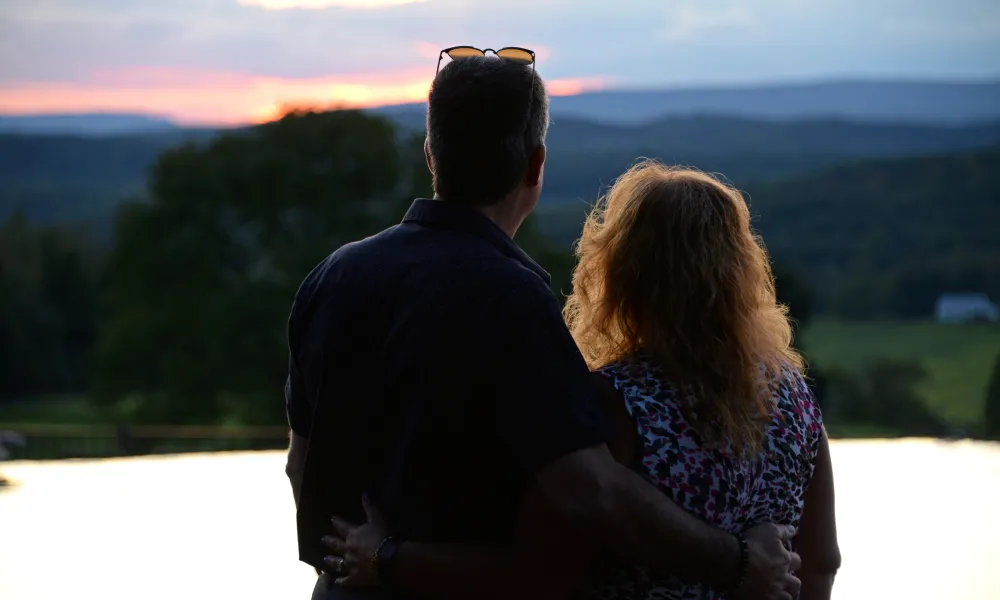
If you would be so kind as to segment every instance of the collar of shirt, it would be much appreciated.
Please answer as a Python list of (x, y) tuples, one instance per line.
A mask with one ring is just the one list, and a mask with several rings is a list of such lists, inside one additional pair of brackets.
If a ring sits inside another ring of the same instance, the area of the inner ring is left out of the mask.
[(551, 281), (550, 275), (524, 252), (519, 246), (488, 217), (468, 207), (450, 204), (444, 201), (427, 199), (416, 199), (404, 217), (403, 223), (410, 222), (428, 226), (462, 231), (485, 239), (503, 254), (517, 261), (534, 272), (549, 285)]

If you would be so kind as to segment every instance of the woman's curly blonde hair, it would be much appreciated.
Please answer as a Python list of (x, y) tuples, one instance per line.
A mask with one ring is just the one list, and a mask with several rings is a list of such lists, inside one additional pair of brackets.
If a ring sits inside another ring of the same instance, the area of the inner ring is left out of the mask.
[(647, 159), (625, 172), (588, 217), (575, 251), (579, 261), (573, 276), (573, 292), (565, 304), (564, 315), (577, 344), (593, 369), (628, 358), (642, 351), (649, 353), (665, 371), (665, 375), (678, 389), (687, 391), (686, 415), (707, 440), (729, 442), (738, 455), (760, 452), (764, 427), (774, 407), (767, 376), (777, 376), (786, 367), (802, 368), (802, 358), (791, 346), (792, 334), (786, 308), (776, 301), (774, 281), (767, 254), (758, 236), (751, 231), (749, 210), (740, 192), (709, 175), (692, 169), (668, 167)]

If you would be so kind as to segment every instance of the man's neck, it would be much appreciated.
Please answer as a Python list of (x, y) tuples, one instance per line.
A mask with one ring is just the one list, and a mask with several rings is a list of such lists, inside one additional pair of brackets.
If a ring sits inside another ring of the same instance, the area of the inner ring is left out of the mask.
[[(502, 201), (492, 205), (471, 207), (476, 211), (490, 219), (495, 224), (509, 237), (513, 238), (525, 218), (520, 216), (514, 202), (508, 201)], [(433, 199), (439, 201), (444, 201), (440, 196), (435, 195)]]

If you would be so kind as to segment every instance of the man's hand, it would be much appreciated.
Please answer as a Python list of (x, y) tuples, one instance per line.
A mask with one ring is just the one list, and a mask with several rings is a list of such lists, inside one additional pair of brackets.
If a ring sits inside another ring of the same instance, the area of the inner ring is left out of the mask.
[(389, 535), (388, 526), (384, 518), (365, 495), (361, 500), (368, 519), (368, 523), (358, 526), (350, 523), (338, 517), (333, 517), (332, 522), (337, 536), (324, 536), (322, 542), (335, 553), (325, 557), (323, 562), (337, 575), (336, 584), (341, 586), (358, 587), (370, 587), (379, 585), (379, 579), (373, 563), (373, 558), (379, 547)]
[(746, 579), (738, 592), (739, 597), (749, 600), (797, 600), (802, 582), (793, 574), (801, 565), (801, 560), (797, 554), (786, 549), (786, 543), (795, 536), (795, 528), (764, 523), (747, 530), (745, 536), (749, 552)]

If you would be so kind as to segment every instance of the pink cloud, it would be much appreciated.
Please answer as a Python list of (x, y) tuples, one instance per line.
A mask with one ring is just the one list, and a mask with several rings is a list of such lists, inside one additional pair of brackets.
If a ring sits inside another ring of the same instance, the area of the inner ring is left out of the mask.
[(540, 63), (546, 62), (550, 59), (552, 55), (552, 51), (548, 46), (544, 45), (528, 45), (527, 48), (533, 50), (536, 56), (536, 60)]
[(436, 61), (441, 51), (446, 46), (426, 41), (419, 41), (414, 44), (414, 48), (417, 55), (423, 58)]
[[(268, 120), (275, 117), (285, 106), (334, 107), (367, 107), (425, 101), (434, 71), (425, 68), (355, 75), (296, 78), (270, 77), (223, 71), (151, 68), (97, 71), (89, 82), (81, 83), (25, 83), (0, 86), (0, 114), (26, 114), (71, 112), (142, 112), (167, 116), (188, 124), (226, 124)], [(575, 94), (604, 87), (603, 79), (556, 79), (547, 81), (547, 89), (555, 96)]]
[(608, 88), (608, 80), (604, 78), (566, 78), (546, 81), (546, 89), (550, 96), (570, 96), (592, 91), (596, 91)]

